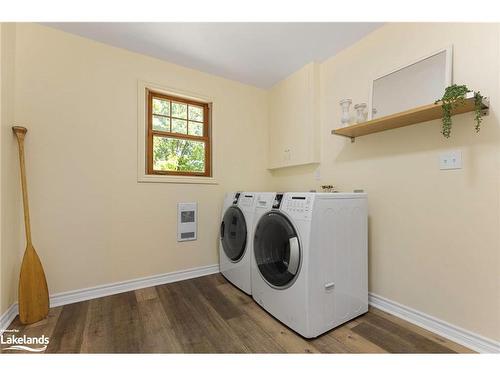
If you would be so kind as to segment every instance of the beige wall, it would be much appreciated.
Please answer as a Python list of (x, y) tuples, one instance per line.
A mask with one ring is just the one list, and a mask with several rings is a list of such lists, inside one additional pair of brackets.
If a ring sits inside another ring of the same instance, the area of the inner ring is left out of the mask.
[[(370, 291), (490, 338), (500, 340), (500, 256), (499, 161), (500, 131), (498, 117), (499, 101), (499, 26), (495, 24), (388, 24), (321, 65), (322, 149), (320, 182), (314, 179), (314, 167), (290, 168), (273, 172), (275, 190), (308, 190), (330, 182), (342, 190), (365, 189), (369, 196), (369, 219)], [(454, 83), (464, 83), (490, 97), (492, 109), (489, 117), (485, 118), (480, 136), (474, 133), (472, 113), (455, 117), (451, 139), (444, 139), (440, 134), (440, 122), (436, 121), (358, 138), (353, 144), (343, 138), (330, 135), (330, 131), (340, 124), (340, 107), (337, 103), (343, 98), (352, 98), (354, 103), (368, 101), (370, 79), (450, 44), (454, 46)], [(463, 150), (464, 169), (455, 171), (440, 171), (438, 167), (438, 153), (451, 149)]]
[(14, 121), (14, 61), (16, 29), (14, 24), (0, 23), (0, 111), (1, 115), (0, 124), (0, 153), (1, 157), (0, 170), (1, 181), (0, 186), (0, 207), (1, 211), (0, 222), (0, 298), (0, 316), (10, 305), (17, 300), (17, 291), (18, 269), (22, 252), (25, 244), (22, 240), (21, 203), (18, 156), (17, 149), (17, 144), (12, 132), (11, 127)]
[[(15, 122), (29, 127), (26, 142), (28, 179), (34, 244), (45, 267), (50, 293), (54, 293), (218, 263), (217, 221), (224, 192), (243, 189), (266, 189), (270, 176), (266, 170), (267, 154), (267, 93), (262, 90), (91, 41), (35, 24), (17, 24)], [(214, 160), (216, 164), (218, 185), (148, 183), (137, 183), (137, 93), (138, 79), (214, 98), (214, 125), (218, 134)], [(199, 213), (198, 240), (193, 242), (176, 243), (176, 203), (197, 201)], [(6, 152), (15, 152), (14, 138), (8, 134)], [(9, 303), (14, 301), (17, 281), (10, 283)], [(24, 244), (20, 245), (7, 251), (22, 252)]]

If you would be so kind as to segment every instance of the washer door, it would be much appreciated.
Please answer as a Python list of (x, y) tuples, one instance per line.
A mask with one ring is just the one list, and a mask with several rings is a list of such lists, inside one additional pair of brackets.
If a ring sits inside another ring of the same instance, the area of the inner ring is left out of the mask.
[(295, 278), (298, 273), (301, 257), (301, 250), (296, 231), (290, 221), (281, 213), (272, 211), (265, 214), (259, 221), (255, 230), (254, 243), (254, 255), (259, 271), (266, 281), (272, 286), (278, 288), (286, 288)]
[(226, 211), (221, 224), (220, 233), (221, 240), (224, 252), (231, 261), (236, 262), (241, 259), (245, 251), (247, 235), (247, 227), (244, 215), (240, 209), (235, 206), (231, 206)]

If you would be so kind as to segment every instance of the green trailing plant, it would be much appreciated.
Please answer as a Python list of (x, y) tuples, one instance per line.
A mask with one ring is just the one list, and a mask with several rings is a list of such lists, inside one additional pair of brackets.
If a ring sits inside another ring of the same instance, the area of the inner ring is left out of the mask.
[[(447, 87), (442, 98), (436, 101), (434, 104), (441, 103), (443, 115), (442, 120), (442, 133), (444, 137), (449, 138), (451, 133), (452, 123), (452, 112), (459, 106), (465, 104), (465, 98), (468, 92), (473, 92), (465, 85), (458, 85), (454, 84)], [(483, 116), (482, 105), (484, 97), (479, 92), (474, 92), (475, 117), (474, 118), (476, 132), (479, 132)]]

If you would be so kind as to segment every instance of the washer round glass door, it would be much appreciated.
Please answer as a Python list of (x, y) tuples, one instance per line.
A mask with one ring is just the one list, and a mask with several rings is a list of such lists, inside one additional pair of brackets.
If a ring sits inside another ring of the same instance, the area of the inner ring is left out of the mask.
[(290, 221), (283, 215), (277, 212), (267, 212), (259, 221), (255, 230), (254, 243), (254, 254), (257, 266), (264, 279), (272, 286), (278, 288), (286, 288), (295, 278), (298, 273), (301, 259), (301, 251), (296, 231)]
[(235, 206), (231, 206), (226, 211), (224, 215), (220, 230), (221, 230), (220, 235), (224, 252), (231, 261), (236, 262), (242, 257), (245, 251), (247, 235), (247, 228), (244, 215), (240, 209)]

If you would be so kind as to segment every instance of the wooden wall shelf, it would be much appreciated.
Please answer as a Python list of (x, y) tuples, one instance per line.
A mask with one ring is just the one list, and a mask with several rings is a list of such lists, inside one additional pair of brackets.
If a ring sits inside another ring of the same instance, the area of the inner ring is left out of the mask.
[[(332, 130), (332, 134), (348, 137), (353, 141), (357, 137), (388, 130), (407, 126), (442, 118), (442, 109), (440, 103), (426, 105), (409, 110), (357, 124)], [(469, 93), (466, 98), (464, 105), (457, 107), (453, 114), (454, 115), (474, 111), (474, 100), (473, 93)], [(484, 98), (482, 107), (486, 115), (489, 108), (489, 102)]]

